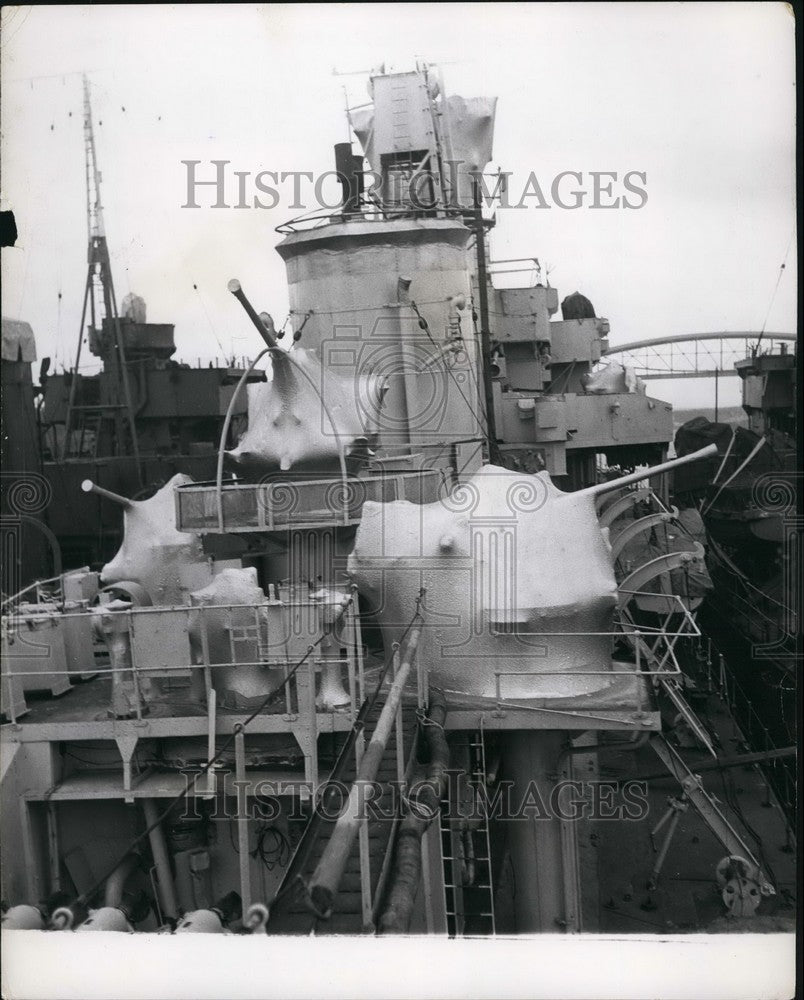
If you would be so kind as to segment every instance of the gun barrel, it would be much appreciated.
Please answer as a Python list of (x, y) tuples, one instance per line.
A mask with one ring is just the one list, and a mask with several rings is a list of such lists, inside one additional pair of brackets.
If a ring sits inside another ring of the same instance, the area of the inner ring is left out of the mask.
[(277, 349), (277, 342), (251, 304), (242, 289), (241, 285), (237, 279), (231, 279), (227, 286), (229, 291), (238, 299), (262, 338), (270, 349)]
[(717, 454), (717, 447), (714, 443), (695, 452), (625, 476), (578, 491), (574, 496), (582, 495), (597, 496), (652, 477), (701, 459)]
[(127, 509), (132, 506), (132, 501), (124, 496), (109, 490), (96, 484), (92, 481), (88, 479), (82, 482), (81, 487), (85, 493), (93, 493), (112, 501), (122, 506)]

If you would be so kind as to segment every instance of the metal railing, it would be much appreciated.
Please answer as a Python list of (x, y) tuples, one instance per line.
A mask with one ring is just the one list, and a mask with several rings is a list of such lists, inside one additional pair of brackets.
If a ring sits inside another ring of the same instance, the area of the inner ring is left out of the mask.
[(183, 531), (266, 532), (285, 530), (294, 526), (351, 525), (359, 522), (364, 502), (368, 500), (383, 502), (408, 499), (418, 503), (436, 499), (443, 476), (437, 468), (410, 471), (389, 471), (357, 478), (280, 480), (254, 484), (223, 482), (219, 488), (213, 484), (195, 483), (180, 486), (175, 490), (177, 527)]
[[(49, 624), (77, 620), (92, 634), (99, 618), (125, 621), (131, 665), (121, 672), (109, 664), (93, 667), (102, 676), (129, 674), (136, 693), (134, 704), (138, 720), (148, 699), (149, 683), (153, 678), (190, 678), (191, 690), (196, 676), (203, 673), (206, 696), (214, 686), (211, 672), (253, 667), (283, 673), (282, 692), (285, 720), (309, 725), (313, 740), (317, 734), (315, 698), (315, 677), (317, 670), (346, 668), (349, 699), (347, 711), (352, 721), (365, 697), (364, 662), (357, 615), (351, 606), (344, 609), (341, 601), (309, 601), (289, 600), (252, 604), (189, 605), (169, 607), (138, 607), (115, 611), (101, 605), (91, 610), (40, 614), (20, 612), (3, 617), (3, 627), (7, 637), (27, 637), (38, 622)], [(310, 657), (300, 672), (289, 677), (291, 666), (321, 630), (324, 615), (335, 613), (343, 607), (343, 626), (335, 637), (337, 647), (346, 650), (346, 655)], [(230, 659), (212, 660), (210, 646), (219, 642), (224, 635)], [(3, 681), (29, 676), (25, 669), (8, 669), (5, 661), (2, 670)], [(77, 672), (54, 664), (54, 669), (45, 671), (48, 677), (72, 677)], [(16, 724), (12, 697), (9, 701), (10, 722)], [(243, 646), (251, 648), (255, 656), (243, 655)], [(57, 610), (55, 605), (41, 604), (42, 608)], [(171, 702), (169, 691), (163, 701)]]
[[(738, 721), (740, 729), (747, 745), (754, 751), (765, 753), (777, 749), (779, 745), (754, 707), (750, 698), (736, 679), (733, 673), (727, 669), (723, 655), (718, 652), (718, 669), (717, 688)], [(771, 788), (791, 823), (795, 825), (797, 810), (797, 783), (794, 763), (782, 758), (768, 758), (758, 765), (766, 784), (766, 795), (763, 805), (770, 806), (769, 792)], [(711, 654), (707, 661), (709, 689), (715, 687), (711, 672)], [(788, 823), (788, 836), (791, 830)]]
[(768, 645), (775, 644), (779, 647), (774, 650), (774, 655), (782, 658), (795, 656), (795, 640), (798, 624), (798, 616), (794, 608), (779, 601), (755, 586), (739, 572), (730, 572), (734, 588), (726, 595), (716, 594), (716, 602), (727, 602), (742, 616), (745, 626), (745, 631), (753, 641)]
[[(639, 591), (640, 596), (661, 597), (674, 605), (661, 624), (656, 626), (638, 625), (633, 622), (625, 607), (621, 608), (612, 629), (601, 631), (528, 631), (502, 632), (492, 629), (491, 634), (536, 637), (610, 638), (614, 642), (624, 640), (631, 644), (635, 657), (635, 666), (620, 670), (609, 666), (585, 670), (558, 668), (550, 670), (539, 669), (536, 676), (598, 677), (605, 679), (621, 676), (651, 678), (655, 686), (660, 681), (678, 681), (683, 672), (675, 653), (677, 640), (700, 637), (701, 633), (694, 617), (678, 595), (654, 594)], [(501, 678), (508, 676), (522, 677), (523, 670), (509, 670), (494, 668), (496, 707), (501, 710), (507, 707), (524, 707), (513, 703), (522, 699), (507, 698), (503, 695)], [(641, 710), (641, 704), (637, 702), (634, 710)], [(671, 630), (670, 625), (677, 615), (677, 620)], [(620, 591), (629, 594), (638, 592)]]
[(364, 193), (360, 199), (357, 208), (353, 211), (343, 211), (340, 207), (329, 210), (317, 209), (294, 218), (276, 227), (275, 232), (285, 235), (322, 227), (336, 223), (367, 222), (380, 222), (415, 219), (450, 218), (462, 220), (471, 212), (467, 209), (446, 207), (439, 204), (430, 206), (395, 206), (383, 203)]

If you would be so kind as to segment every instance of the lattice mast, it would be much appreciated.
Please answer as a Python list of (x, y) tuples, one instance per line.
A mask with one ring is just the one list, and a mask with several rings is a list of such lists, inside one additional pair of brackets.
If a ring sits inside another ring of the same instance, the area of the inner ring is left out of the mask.
[[(87, 202), (88, 268), (77, 347), (66, 417), (62, 459), (69, 457), (72, 430), (78, 425), (78, 414), (83, 425), (87, 416), (95, 416), (97, 424), (111, 413), (114, 424), (114, 455), (129, 454), (129, 446), (136, 463), (139, 477), (142, 482), (142, 472), (124, 343), (119, 317), (104, 223), (101, 196), (102, 175), (97, 160), (88, 77), (83, 76), (83, 121)], [(79, 380), (79, 369), (85, 330), (87, 307), (89, 307), (91, 326), (95, 330), (100, 322), (112, 338), (111, 347), (104, 359), (104, 368), (108, 361), (113, 390), (109, 395), (115, 401), (83, 406), (76, 405), (76, 391)]]

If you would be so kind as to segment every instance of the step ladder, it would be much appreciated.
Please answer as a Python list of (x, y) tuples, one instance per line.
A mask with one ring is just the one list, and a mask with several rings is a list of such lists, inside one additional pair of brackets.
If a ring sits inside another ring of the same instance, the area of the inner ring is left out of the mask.
[[(447, 930), (450, 937), (476, 936), (489, 937), (496, 933), (493, 875), (486, 796), (476, 793), (474, 814), (468, 822), (458, 818), (458, 781), (450, 781), (447, 797), (442, 801), (439, 819), (441, 839), (446, 903)], [(487, 777), (484, 733), (482, 729), (470, 737), (466, 745), (470, 759), (470, 783), (475, 790), (485, 788)]]

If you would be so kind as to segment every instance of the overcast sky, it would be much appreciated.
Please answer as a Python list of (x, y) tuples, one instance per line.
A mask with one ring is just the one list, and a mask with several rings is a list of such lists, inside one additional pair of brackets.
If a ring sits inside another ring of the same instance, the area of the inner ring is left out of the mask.
[[(578, 288), (611, 323), (611, 343), (682, 333), (723, 330), (795, 329), (794, 22), (784, 4), (556, 4), (113, 6), (4, 8), (2, 39), (2, 207), (14, 209), (20, 233), (17, 248), (3, 251), (3, 314), (31, 322), (41, 356), (51, 354), (60, 367), (74, 356), (86, 270), (86, 233), (81, 70), (90, 76), (105, 214), (118, 300), (131, 290), (146, 298), (149, 321), (175, 323), (180, 356), (190, 359), (254, 352), (255, 334), (225, 284), (237, 276), (254, 303), (281, 323), (288, 312), (284, 265), (276, 253), (276, 225), (294, 215), (291, 184), (280, 185), (281, 203), (274, 209), (211, 209), (211, 196), (199, 195), (200, 209), (186, 209), (186, 160), (231, 160), (230, 171), (325, 171), (333, 168), (332, 145), (346, 138), (344, 86), (353, 105), (368, 100), (365, 75), (340, 75), (377, 66), (410, 70), (416, 57), (441, 63), (448, 93), (499, 96), (493, 165), (511, 172), (511, 191), (519, 192), (533, 171), (546, 194), (559, 171), (579, 171), (591, 191), (590, 171), (644, 172), (648, 201), (641, 210), (547, 209), (499, 210), (491, 244), (493, 258), (538, 256), (562, 297)], [(658, 382), (650, 393), (683, 405), (710, 405), (713, 390), (703, 382)], [(721, 388), (721, 403), (739, 402), (736, 378)], [(769, 308), (786, 251), (786, 271)]]

